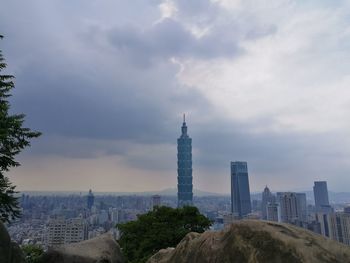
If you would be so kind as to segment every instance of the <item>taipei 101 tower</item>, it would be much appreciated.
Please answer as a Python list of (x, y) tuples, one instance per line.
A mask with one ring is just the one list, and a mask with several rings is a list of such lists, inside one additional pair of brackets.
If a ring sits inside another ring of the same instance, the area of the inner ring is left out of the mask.
[(187, 132), (187, 128), (185, 120), (185, 113), (183, 119), (183, 124), (181, 128), (182, 134), (177, 140), (177, 145), (178, 155), (177, 153), (178, 165), (178, 207), (182, 207), (188, 205), (192, 205), (193, 198), (192, 169), (192, 139), (188, 136)]

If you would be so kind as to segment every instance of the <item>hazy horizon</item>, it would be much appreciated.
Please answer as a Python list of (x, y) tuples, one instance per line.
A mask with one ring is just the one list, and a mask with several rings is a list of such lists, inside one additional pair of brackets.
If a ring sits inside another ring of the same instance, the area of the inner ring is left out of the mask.
[[(166, 194), (164, 195), (169, 195), (168, 193), (173, 191), (175, 196), (178, 188), (168, 188), (166, 189), (154, 190), (146, 191), (132, 192), (124, 191), (126, 192), (112, 191), (92, 191), (93, 193), (98, 195), (103, 194), (143, 194), (150, 195), (154, 193), (158, 194), (159, 193), (165, 192)], [(63, 190), (48, 191), (44, 190), (20, 190), (20, 193), (25, 193), (23, 194), (32, 193), (79, 193), (84, 194), (82, 193), (88, 194), (89, 190), (83, 189), (85, 190), (73, 190), (69, 191)], [(270, 192), (273, 192), (271, 193), (282, 192), (304, 192), (313, 193), (313, 189), (276, 189)], [(194, 196), (196, 196), (196, 192), (200, 192), (200, 195), (210, 194), (211, 195), (219, 195), (230, 196), (231, 194), (230, 192), (222, 193), (203, 191), (199, 189), (194, 189), (193, 192), (194, 192)], [(345, 191), (337, 192), (339, 191), (328, 190), (329, 193), (341, 194), (342, 193), (349, 193), (350, 195), (350, 191)], [(260, 191), (251, 191), (252, 196), (253, 195), (262, 194), (262, 192)]]
[(180, 0), (102, 1), (81, 0), (75, 1), (2, 1), (0, 13), (1, 34), (6, 37), (0, 41), (1, 49), (8, 65), (6, 72), (16, 76), (11, 106), (12, 113), (26, 113), (26, 126), (44, 133), (41, 137), (32, 141), (32, 146), (21, 153), (18, 159), (22, 166), (11, 170), (8, 174), (11, 181), (21, 190), (69, 191), (79, 189), (93, 189), (97, 191), (140, 192), (177, 187), (176, 139), (180, 136), (183, 112), (187, 117), (188, 132), (193, 141), (193, 187), (206, 192), (230, 193), (230, 161), (248, 161), (250, 188), (252, 192), (261, 192), (267, 184), (271, 190), (312, 189), (314, 181), (327, 180), (329, 190), (340, 192), (346, 191), (350, 182), (350, 123), (346, 121), (350, 115), (350, 46), (349, 2), (325, 0), (320, 1), (276, 0), (250, 1), (207, 0), (193, 1)]

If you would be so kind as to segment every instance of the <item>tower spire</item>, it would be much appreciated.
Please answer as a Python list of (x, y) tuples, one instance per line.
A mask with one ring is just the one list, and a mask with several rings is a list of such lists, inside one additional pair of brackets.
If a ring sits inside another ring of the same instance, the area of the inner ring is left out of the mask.
[(181, 128), (182, 134), (183, 136), (187, 136), (187, 128), (186, 123), (185, 114), (183, 114), (183, 123)]

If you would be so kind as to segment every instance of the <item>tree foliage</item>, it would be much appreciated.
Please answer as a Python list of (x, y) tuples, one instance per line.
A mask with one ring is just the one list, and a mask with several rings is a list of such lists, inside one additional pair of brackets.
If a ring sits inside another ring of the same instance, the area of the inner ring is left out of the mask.
[(168, 247), (175, 247), (184, 237), (188, 232), (196, 232), (201, 233), (210, 228), (211, 222), (205, 216), (201, 215), (197, 208), (188, 206), (181, 208), (174, 209), (169, 207), (161, 206), (163, 207), (156, 207), (154, 210), (142, 215), (138, 215), (138, 220), (116, 225), (121, 232), (119, 243), (125, 256), (130, 263), (137, 263), (146, 262), (147, 259), (159, 250)]
[[(13, 82), (14, 76), (2, 73), (6, 69), (6, 64), (0, 49), (0, 221), (8, 222), (12, 219), (19, 217), (20, 213), (18, 200), (15, 196), (16, 192), (14, 186), (4, 174), (12, 168), (21, 165), (15, 160), (15, 156), (21, 152), (26, 147), (30, 146), (30, 139), (40, 136), (39, 132), (32, 131), (28, 128), (23, 127), (25, 114), (10, 114), (10, 105), (9, 100), (11, 90), (15, 87)], [(3, 38), (0, 34), (0, 39)]]
[(26, 245), (22, 247), (22, 250), (25, 256), (26, 263), (42, 263), (42, 257), (44, 252), (42, 248), (40, 246), (34, 245)]

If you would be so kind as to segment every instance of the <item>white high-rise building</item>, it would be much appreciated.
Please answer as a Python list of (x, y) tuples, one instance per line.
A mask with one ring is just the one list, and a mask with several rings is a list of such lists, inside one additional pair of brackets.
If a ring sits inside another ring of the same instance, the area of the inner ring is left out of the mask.
[(323, 213), (321, 212), (316, 214), (316, 220), (320, 223), (321, 233), (322, 235), (330, 238), (337, 241), (345, 244), (350, 245), (350, 214), (340, 212), (332, 213)]
[(307, 218), (307, 217), (306, 194), (302, 193), (288, 192), (278, 192), (277, 195), (277, 202), (278, 202), (280, 206), (281, 216), (281, 221), (287, 223), (295, 224), (299, 225), (303, 222), (306, 222)]
[(275, 198), (273, 194), (272, 194), (267, 186), (266, 186), (262, 194), (261, 211), (261, 217), (263, 220), (267, 220), (267, 207), (269, 203), (273, 203), (275, 202)]
[(76, 218), (67, 220), (61, 219), (50, 219), (47, 225), (46, 240), (46, 246), (49, 247), (65, 244), (73, 243), (82, 241), (87, 239), (87, 226), (84, 220), (80, 218)]
[(50, 219), (48, 223), (46, 227), (47, 227), (46, 238), (45, 242), (48, 247), (50, 247), (64, 244), (66, 224), (64, 219)]
[(267, 211), (266, 215), (266, 219), (270, 221), (281, 222), (281, 216), (280, 207), (278, 203), (272, 202), (273, 203), (268, 203), (266, 207), (266, 211)]

